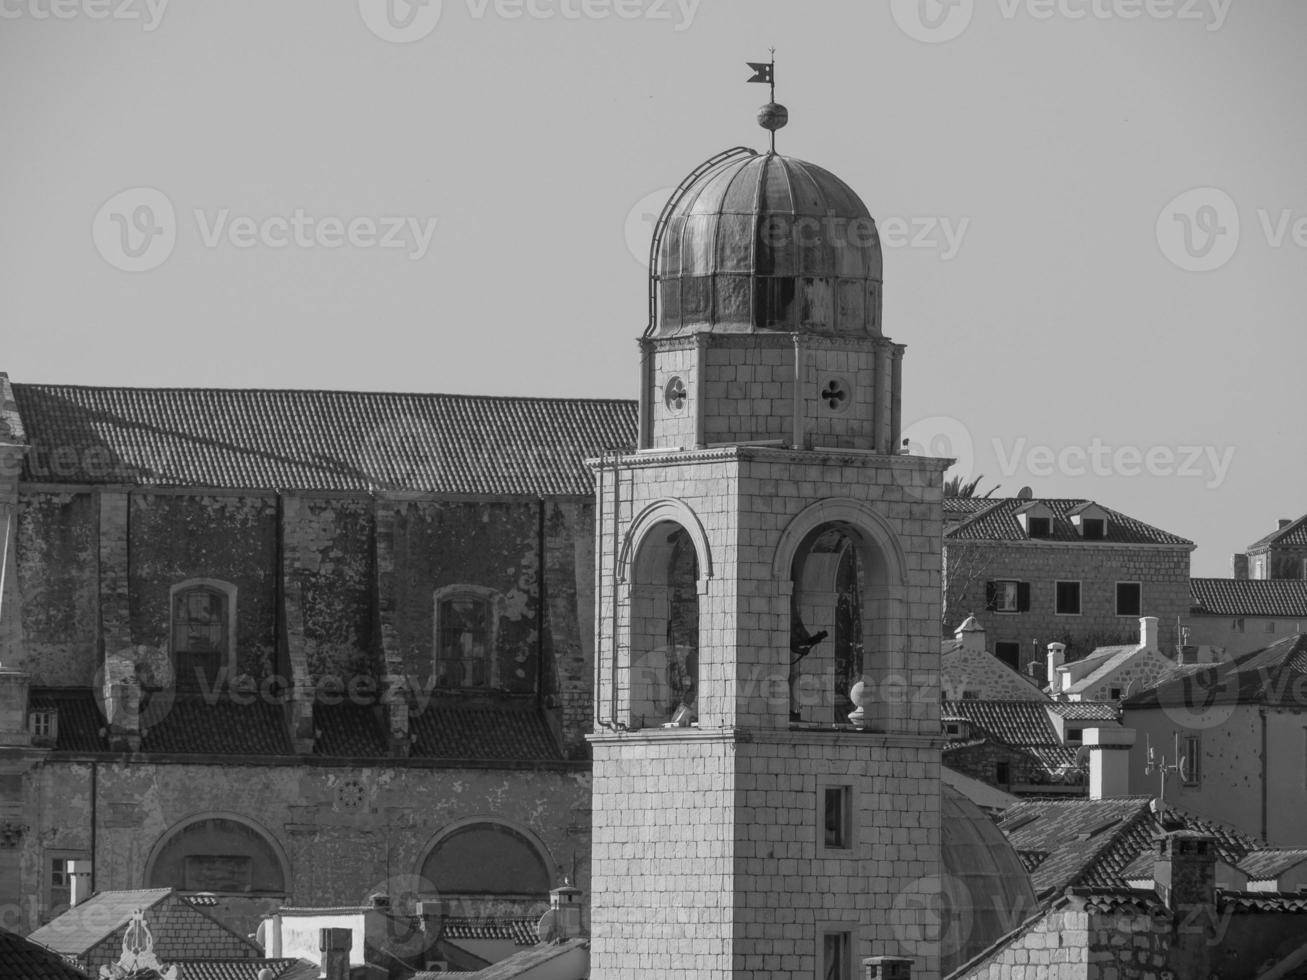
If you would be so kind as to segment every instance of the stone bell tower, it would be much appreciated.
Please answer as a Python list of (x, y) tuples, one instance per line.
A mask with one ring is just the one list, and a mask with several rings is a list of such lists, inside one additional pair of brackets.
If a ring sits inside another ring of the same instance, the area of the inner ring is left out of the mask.
[[(738, 148), (710, 158), (683, 181), (660, 216), (651, 252), (650, 323), (641, 341), (640, 442), (635, 453), (597, 461), (597, 652), (594, 763), (592, 978), (855, 977), (868, 956), (906, 956), (917, 979), (939, 976), (940, 773), (939, 676), (943, 460), (899, 455), (902, 348), (882, 334), (882, 255), (874, 221), (857, 195), (833, 173), (795, 158)], [(770, 104), (759, 117), (766, 128), (783, 126), (784, 112)]]

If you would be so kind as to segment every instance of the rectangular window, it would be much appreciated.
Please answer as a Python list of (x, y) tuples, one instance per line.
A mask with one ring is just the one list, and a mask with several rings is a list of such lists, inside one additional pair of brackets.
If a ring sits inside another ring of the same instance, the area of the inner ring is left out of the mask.
[(821, 947), (820, 976), (821, 980), (853, 980), (852, 933), (847, 931), (827, 932), (822, 933)]
[(1116, 587), (1116, 615), (1136, 617), (1142, 615), (1142, 587), (1140, 582), (1117, 582)]
[(1063, 615), (1079, 615), (1081, 611), (1081, 597), (1080, 593), (1081, 585), (1079, 581), (1057, 581), (1055, 585), (1055, 613)]
[(973, 690), (964, 690), (962, 694), (962, 700), (979, 700), (979, 693)]
[(824, 786), (822, 790), (822, 814), (823, 848), (827, 850), (849, 850), (852, 845), (852, 788), (848, 786)]
[(1198, 786), (1201, 782), (1201, 737), (1197, 735), (1186, 735), (1183, 740), (1181, 767), (1181, 775), (1183, 784), (1187, 786)]
[(946, 723), (945, 728), (946, 733), (951, 736), (958, 736), (960, 732), (960, 726), (956, 723)]
[(1027, 521), (1028, 525), (1028, 535), (1032, 538), (1045, 538), (1050, 536), (1051, 532), (1051, 519), (1047, 517), (1029, 517)]
[(1085, 540), (1103, 540), (1105, 537), (1105, 521), (1101, 518), (1084, 518), (1082, 521), (1082, 535)]
[(1016, 642), (998, 642), (995, 647), (995, 652), (998, 659), (1012, 669), (1020, 670), (1020, 644)]
[(1010, 763), (1006, 761), (1000, 761), (995, 763), (995, 783), (1005, 786), (1010, 784)]
[(1109, 700), (1120, 700), (1122, 696), (1122, 689), (1119, 687), (1113, 687), (1109, 689)]
[(986, 583), (986, 607), (988, 611), (1007, 612), (1021, 612), (1028, 611), (1030, 607), (1028, 583), (1014, 580), (996, 580)]
[(1083, 728), (1068, 728), (1066, 732), (1066, 742), (1070, 744), (1081, 744), (1083, 740)]
[(438, 684), (443, 687), (485, 687), (491, 685), (490, 656), (490, 606), (486, 600), (477, 596), (460, 596), (440, 601), (439, 606), (438, 660), (440, 673)]
[(54, 711), (42, 710), (31, 713), (31, 733), (34, 738), (49, 739), (55, 737), (55, 728)]

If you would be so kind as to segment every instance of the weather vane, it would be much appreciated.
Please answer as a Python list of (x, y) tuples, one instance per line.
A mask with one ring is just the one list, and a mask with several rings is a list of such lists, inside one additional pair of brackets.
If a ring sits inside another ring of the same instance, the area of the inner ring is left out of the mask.
[(760, 108), (756, 119), (760, 126), (770, 132), (770, 152), (775, 154), (775, 132), (786, 125), (788, 121), (788, 111), (784, 105), (775, 102), (775, 48), (770, 48), (771, 60), (767, 63), (747, 63), (748, 67), (755, 73), (746, 81), (750, 83), (765, 83), (769, 85), (770, 96), (767, 104)]

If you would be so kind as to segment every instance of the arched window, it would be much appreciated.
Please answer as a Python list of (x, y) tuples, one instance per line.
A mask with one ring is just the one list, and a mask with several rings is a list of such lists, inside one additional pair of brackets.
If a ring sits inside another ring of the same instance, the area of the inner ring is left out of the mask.
[(516, 829), (496, 822), (471, 822), (443, 836), (432, 849), (422, 866), (421, 877), (433, 884), (442, 897), (456, 896), (531, 900), (538, 901), (547, 900), (551, 882), (550, 871), (539, 847)]
[(228, 583), (203, 579), (194, 579), (174, 585), (171, 590), (170, 631), (170, 645), (177, 687), (181, 690), (190, 690), (202, 687), (212, 690), (223, 678), (234, 674), (233, 645), (236, 604), (236, 588)]
[(196, 818), (173, 829), (161, 842), (149, 863), (147, 878), (149, 887), (170, 887), (183, 891), (249, 895), (284, 895), (286, 891), (286, 872), (279, 849), (261, 832), (244, 821), (223, 814)]
[(498, 594), (492, 590), (474, 586), (455, 586), (437, 590), (434, 602), (434, 673), (436, 686), (443, 688), (496, 688), (501, 686), (498, 668), (497, 646)]
[(632, 568), (630, 615), (630, 726), (653, 727), (673, 722), (688, 725), (697, 715), (698, 662), (700, 645), (699, 616), (699, 562), (694, 542), (684, 527), (673, 521), (662, 521), (651, 527), (642, 540)]

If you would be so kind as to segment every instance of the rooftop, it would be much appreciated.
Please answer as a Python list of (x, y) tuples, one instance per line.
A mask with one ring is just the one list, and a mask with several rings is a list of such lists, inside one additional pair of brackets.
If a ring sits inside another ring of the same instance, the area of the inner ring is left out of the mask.
[(1307, 514), (1297, 519), (1289, 521), (1286, 525), (1261, 538), (1249, 547), (1249, 551), (1261, 549), (1272, 545), (1307, 546)]
[(1307, 620), (1307, 580), (1192, 578), (1191, 591), (1194, 613), (1235, 617), (1258, 616)]
[[(1107, 518), (1105, 534), (1101, 540), (1087, 540), (1070, 520), (1071, 513), (1094, 502), (1082, 499), (1038, 499), (1004, 498), (981, 500), (990, 507), (977, 507), (975, 501), (964, 498), (948, 498), (944, 501), (946, 516), (968, 515), (945, 532), (946, 541), (1036, 541), (1063, 544), (1079, 544), (1089, 547), (1105, 543), (1112, 544), (1168, 545), (1193, 549), (1193, 542), (1100, 505)], [(1017, 520), (1017, 512), (1033, 504), (1044, 505), (1052, 514), (1049, 535), (1032, 539)]]
[(1285, 637), (1265, 648), (1244, 655), (1232, 661), (1208, 665), (1185, 673), (1127, 700), (1124, 707), (1128, 709), (1164, 706), (1182, 706), (1192, 709), (1209, 707), (1215, 704), (1259, 704), (1302, 708), (1301, 692), (1303, 684), (1307, 684), (1307, 634), (1300, 633)]

